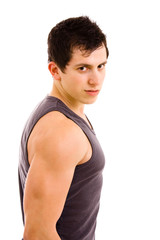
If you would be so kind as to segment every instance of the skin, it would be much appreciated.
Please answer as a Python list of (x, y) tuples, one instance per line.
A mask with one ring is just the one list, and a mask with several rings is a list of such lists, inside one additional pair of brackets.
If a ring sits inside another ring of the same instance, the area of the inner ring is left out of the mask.
[[(24, 197), (24, 209), (25, 219), (24, 240), (61, 240), (56, 230), (56, 224), (63, 210), (65, 202), (73, 177), (76, 166), (89, 160), (92, 154), (92, 150), (89, 141), (79, 126), (59, 112), (54, 111), (47, 114), (38, 121), (31, 134), (28, 141), (28, 158), (30, 165), (30, 167), (26, 183)], [(72, 58), (66, 67), (64, 74), (53, 61), (48, 66), (50, 72), (54, 78), (53, 85), (50, 95), (60, 99), (71, 109), (82, 118), (87, 121), (84, 112), (84, 108), (85, 104), (90, 104), (96, 101), (99, 92), (86, 92), (89, 90), (101, 90), (105, 75), (106, 51), (104, 46), (96, 50), (89, 55), (86, 55), (78, 49), (74, 49)]]
[(84, 115), (84, 108), (85, 104), (91, 104), (95, 102), (98, 95), (91, 96), (86, 93), (86, 90), (101, 90), (105, 76), (105, 65), (107, 62), (106, 50), (104, 46), (103, 46), (93, 51), (89, 56), (83, 52), (78, 49), (74, 49), (72, 58), (66, 67), (64, 74), (54, 62), (50, 62), (48, 68), (55, 80), (53, 86), (51, 93), (52, 96), (56, 96), (59, 98), (74, 111), (79, 115), (83, 117)]

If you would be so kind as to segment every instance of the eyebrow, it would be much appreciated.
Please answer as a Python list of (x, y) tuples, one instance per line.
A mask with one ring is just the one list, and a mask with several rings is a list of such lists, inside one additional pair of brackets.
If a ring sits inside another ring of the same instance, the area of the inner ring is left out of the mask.
[[(77, 64), (73, 67), (76, 67), (74, 68), (82, 66), (87, 67), (92, 67), (92, 65), (84, 63), (81, 63)], [(98, 63), (98, 67), (100, 65), (103, 65), (107, 63), (107, 60), (99, 64)]]

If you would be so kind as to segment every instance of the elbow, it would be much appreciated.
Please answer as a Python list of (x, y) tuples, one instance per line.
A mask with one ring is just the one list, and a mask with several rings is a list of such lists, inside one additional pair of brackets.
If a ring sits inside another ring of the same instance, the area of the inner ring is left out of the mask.
[(50, 240), (54, 239), (55, 240), (61, 240), (57, 232), (55, 231), (57, 230), (53, 231), (53, 230), (48, 232), (44, 232), (41, 228), (37, 229), (37, 228), (35, 229), (31, 228), (29, 229), (25, 227), (23, 236), (23, 240), (42, 240), (46, 239)]
[(36, 231), (34, 230), (29, 229), (31, 230), (29, 230), (25, 228), (24, 230), (23, 239), (24, 240), (39, 240), (39, 237)]

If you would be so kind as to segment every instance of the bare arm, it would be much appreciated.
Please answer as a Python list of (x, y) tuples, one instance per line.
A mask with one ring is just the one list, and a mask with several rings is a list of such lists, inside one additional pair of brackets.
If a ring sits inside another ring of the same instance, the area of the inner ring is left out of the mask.
[[(70, 122), (67, 122), (67, 129), (64, 125), (64, 121), (58, 121), (51, 126), (47, 118), (41, 121), (33, 134), (30, 146), (28, 147), (31, 160), (31, 164), (28, 175), (25, 188), (24, 201), (25, 225), (24, 236), (24, 240), (61, 240), (56, 230), (56, 224), (62, 212), (68, 192), (73, 176), (76, 164), (82, 160), (86, 153), (87, 149), (85, 142), (80, 135), (79, 129)], [(35, 134), (38, 129), (42, 129), (40, 134)], [(43, 124), (47, 120), (47, 125)]]

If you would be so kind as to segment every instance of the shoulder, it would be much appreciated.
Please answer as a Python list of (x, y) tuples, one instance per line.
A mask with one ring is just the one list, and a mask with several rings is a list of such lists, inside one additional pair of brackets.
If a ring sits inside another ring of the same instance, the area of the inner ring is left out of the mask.
[[(66, 159), (65, 163), (67, 164), (69, 161), (76, 165), (81, 161), (87, 152), (88, 146), (88, 141), (80, 127), (71, 120), (61, 113), (57, 111), (54, 111), (47, 114), (40, 119), (35, 126), (30, 136), (28, 143), (29, 162), (31, 162), (35, 154), (41, 155), (45, 159), (48, 161), (54, 161), (54, 162), (63, 160), (64, 158)], [(56, 160), (60, 158), (61, 160)]]

